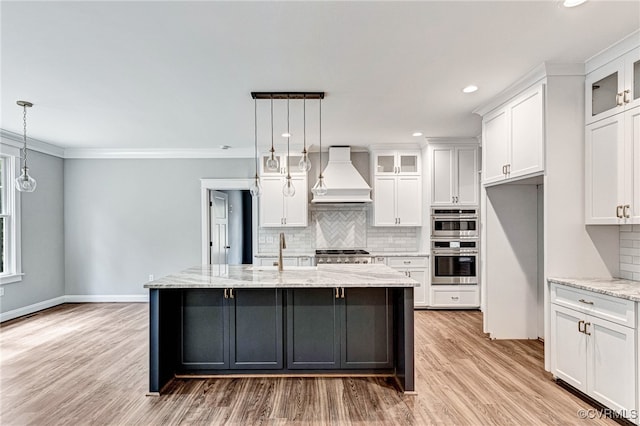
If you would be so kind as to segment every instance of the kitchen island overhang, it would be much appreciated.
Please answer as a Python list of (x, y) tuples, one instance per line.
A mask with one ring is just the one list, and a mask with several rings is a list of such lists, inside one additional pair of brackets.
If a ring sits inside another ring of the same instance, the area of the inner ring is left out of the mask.
[(291, 267), (279, 273), (275, 268), (246, 265), (202, 265), (144, 284), (150, 290), (149, 357), (149, 394), (156, 395), (175, 377), (278, 375), (295, 376), (394, 376), (402, 392), (415, 392), (413, 297), (413, 289), (418, 282), (384, 265), (320, 265), (316, 267)]

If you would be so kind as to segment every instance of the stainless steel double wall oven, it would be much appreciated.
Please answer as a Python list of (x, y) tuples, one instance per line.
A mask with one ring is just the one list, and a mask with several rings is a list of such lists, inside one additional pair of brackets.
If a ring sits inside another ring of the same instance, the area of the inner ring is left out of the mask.
[(431, 285), (478, 285), (478, 217), (476, 209), (445, 208), (433, 208), (432, 213), (431, 246), (432, 270)]

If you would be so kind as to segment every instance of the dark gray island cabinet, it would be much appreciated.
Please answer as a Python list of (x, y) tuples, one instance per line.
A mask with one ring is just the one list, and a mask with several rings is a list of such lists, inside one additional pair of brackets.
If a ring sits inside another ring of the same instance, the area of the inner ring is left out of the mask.
[(394, 376), (403, 392), (414, 392), (413, 313), (413, 287), (417, 282), (383, 265), (323, 265), (316, 268), (291, 268), (280, 273), (274, 270), (244, 266), (219, 267), (215, 265), (203, 265), (145, 284), (150, 291), (150, 394), (157, 394), (173, 377), (272, 374), (295, 376), (306, 375), (375, 375)]

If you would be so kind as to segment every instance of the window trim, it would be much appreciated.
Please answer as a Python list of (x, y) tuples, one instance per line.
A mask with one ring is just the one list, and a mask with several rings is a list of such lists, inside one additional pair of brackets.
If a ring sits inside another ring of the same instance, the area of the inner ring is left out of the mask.
[(7, 243), (5, 249), (7, 272), (0, 274), (0, 285), (12, 283), (21, 281), (23, 276), (21, 260), (21, 211), (20, 192), (16, 190), (13, 180), (19, 175), (21, 157), (19, 148), (7, 145), (3, 143), (0, 155), (5, 161), (5, 166), (2, 170), (5, 180), (5, 199), (3, 203), (7, 208), (7, 213), (2, 216), (9, 218), (7, 229), (8, 236), (5, 236), (5, 243)]

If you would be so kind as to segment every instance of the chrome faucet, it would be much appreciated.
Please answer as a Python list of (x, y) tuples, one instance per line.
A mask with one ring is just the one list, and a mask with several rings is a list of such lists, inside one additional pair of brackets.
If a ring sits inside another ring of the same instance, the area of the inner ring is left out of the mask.
[(283, 259), (282, 252), (286, 247), (285, 235), (282, 231), (279, 236), (279, 244), (278, 265), (278, 271), (281, 272), (283, 271)]

